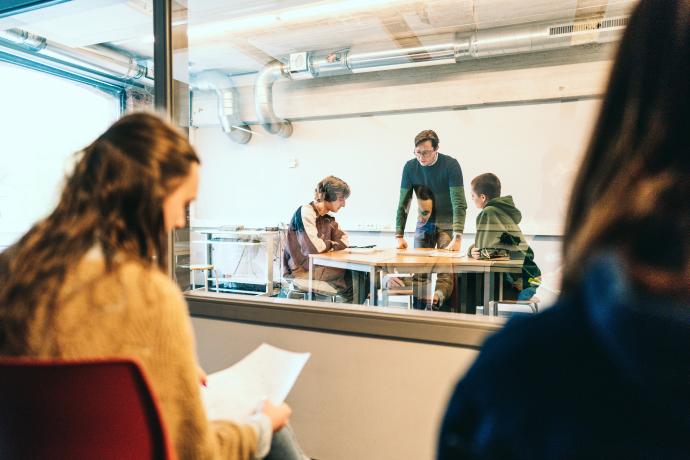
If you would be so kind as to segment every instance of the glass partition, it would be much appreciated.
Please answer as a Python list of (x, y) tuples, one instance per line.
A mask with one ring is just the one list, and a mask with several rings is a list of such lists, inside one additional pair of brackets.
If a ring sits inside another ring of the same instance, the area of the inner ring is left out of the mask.
[(75, 154), (101, 133), (124, 112), (152, 107), (152, 31), (153, 17), (149, 2), (125, 0), (115, 1), (72, 0), (68, 2), (61, 1), (3, 2), (0, 8), (0, 98), (5, 109), (0, 116), (3, 133), (0, 143), (3, 158), (0, 167), (0, 251), (10, 245), (55, 206), (63, 180), (74, 164)]
[[(200, 194), (190, 209), (190, 228), (176, 235), (175, 263), (179, 284), (192, 295), (237, 294), (485, 314), (513, 310), (529, 312), (546, 307), (559, 291), (561, 234), (571, 181), (586, 146), (614, 51), (635, 1), (574, 2), (451, 0), (419, 1), (267, 1), (245, 4), (207, 0), (189, 0), (184, 15), (187, 43), (175, 53), (176, 78), (189, 85), (190, 137), (202, 158)], [(522, 301), (508, 307), (502, 300)]]

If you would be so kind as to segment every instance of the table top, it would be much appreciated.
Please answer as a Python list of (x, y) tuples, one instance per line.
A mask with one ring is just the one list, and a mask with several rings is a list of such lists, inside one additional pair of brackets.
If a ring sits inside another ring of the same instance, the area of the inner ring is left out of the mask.
[(256, 229), (245, 228), (233, 230), (218, 228), (198, 227), (194, 227), (189, 230), (197, 233), (207, 235), (220, 235), (218, 236), (227, 235), (257, 235), (261, 236), (265, 235), (270, 236), (276, 235), (280, 232), (278, 230), (274, 230)]
[(374, 266), (393, 266), (397, 267), (412, 266), (449, 266), (481, 267), (492, 268), (504, 267), (509, 268), (517, 268), (522, 267), (523, 261), (518, 259), (510, 260), (478, 260), (459, 253), (448, 253), (454, 255), (444, 256), (442, 251), (435, 249), (414, 248), (401, 250), (395, 249), (382, 249), (369, 253), (355, 253), (344, 250), (310, 255), (316, 264), (318, 260), (325, 260)]

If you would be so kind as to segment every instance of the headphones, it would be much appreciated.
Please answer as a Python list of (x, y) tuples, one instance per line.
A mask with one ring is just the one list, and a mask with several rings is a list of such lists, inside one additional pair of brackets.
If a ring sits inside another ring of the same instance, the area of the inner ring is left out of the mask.
[(318, 183), (317, 189), (317, 193), (320, 199), (320, 200), (324, 201), (333, 202), (338, 200), (337, 191), (333, 190), (331, 184), (325, 183), (325, 185), (323, 181)]
[(338, 200), (338, 195), (336, 191), (332, 189), (331, 185), (330, 184), (326, 184), (324, 188), (324, 196), (325, 200), (329, 202), (333, 202)]

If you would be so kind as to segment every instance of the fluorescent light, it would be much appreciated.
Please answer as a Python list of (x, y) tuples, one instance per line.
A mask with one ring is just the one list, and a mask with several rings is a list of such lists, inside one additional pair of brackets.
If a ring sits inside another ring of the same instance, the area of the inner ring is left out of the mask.
[(237, 32), (265, 28), (269, 29), (282, 24), (329, 18), (358, 11), (369, 11), (399, 3), (410, 3), (414, 0), (340, 0), (334, 1), (321, 2), (305, 6), (279, 10), (273, 13), (251, 16), (189, 27), (188, 35), (191, 40), (202, 40), (220, 36), (226, 33)]

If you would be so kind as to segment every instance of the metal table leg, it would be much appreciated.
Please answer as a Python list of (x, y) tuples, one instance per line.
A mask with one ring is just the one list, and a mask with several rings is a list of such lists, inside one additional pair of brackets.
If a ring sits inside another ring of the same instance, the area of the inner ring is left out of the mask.
[(378, 304), (377, 300), (376, 277), (377, 271), (375, 267), (372, 267), (369, 272), (370, 284), (370, 305), (375, 306)]
[(381, 306), (389, 306), (388, 289), (386, 285), (385, 287), (384, 280), (385, 276), (387, 273), (383, 270), (379, 272), (380, 276), (380, 282), (382, 294)]
[(274, 250), (274, 246), (275, 242), (272, 235), (265, 236), (266, 242), (267, 264), (267, 272), (266, 293), (269, 297), (273, 295), (273, 284)]
[(309, 301), (313, 300), (313, 285), (314, 267), (313, 260), (310, 256), (309, 263), (309, 268), (308, 289), (308, 295), (307, 297)]
[(494, 275), (491, 271), (485, 271), (484, 274), (484, 281), (483, 306), (484, 304), (483, 312), (485, 316), (489, 316), (491, 313), (489, 310), (489, 301), (493, 300), (495, 284)]
[(465, 273), (461, 273), (459, 277), (459, 284), (458, 288), (460, 289), (459, 295), (460, 307), (460, 313), (468, 313), (468, 299), (469, 295), (468, 290), (468, 279), (469, 275)]
[[(207, 266), (212, 266), (213, 252), (213, 246), (211, 243), (207, 243), (207, 249), (205, 257), (205, 262)], [(208, 277), (213, 275), (212, 271), (213, 270), (209, 269), (205, 271), (205, 290), (208, 290)], [(207, 240), (210, 241), (214, 238), (211, 232), (207, 236)], [(218, 279), (216, 279), (216, 283), (219, 283)]]
[(350, 271), (350, 274), (352, 283), (353, 299), (353, 303), (359, 303), (360, 301), (360, 282), (358, 278), (357, 273), (356, 271)]

